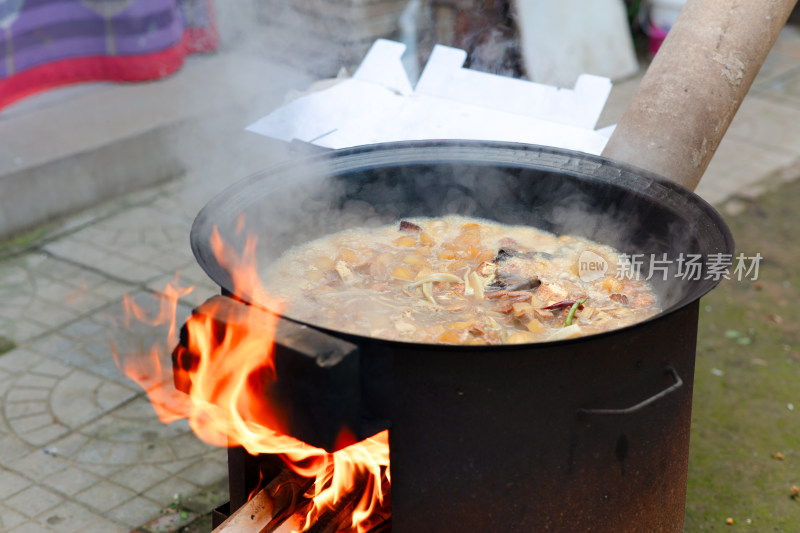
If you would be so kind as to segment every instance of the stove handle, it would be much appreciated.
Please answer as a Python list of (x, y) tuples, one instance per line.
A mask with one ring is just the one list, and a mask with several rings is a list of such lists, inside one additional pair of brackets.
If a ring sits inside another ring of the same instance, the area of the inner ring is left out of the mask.
[(581, 408), (577, 411), (579, 416), (594, 415), (626, 415), (634, 413), (661, 399), (678, 389), (683, 385), (683, 381), (680, 377), (675, 369), (670, 365), (665, 366), (665, 373), (671, 374), (674, 380), (672, 385), (658, 393), (630, 407), (617, 409), (593, 409)]

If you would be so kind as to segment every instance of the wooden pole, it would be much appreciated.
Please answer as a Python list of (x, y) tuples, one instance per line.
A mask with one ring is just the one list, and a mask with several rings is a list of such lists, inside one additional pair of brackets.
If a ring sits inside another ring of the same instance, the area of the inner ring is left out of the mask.
[(744, 97), (785, 23), (797, 0), (688, 0), (644, 77), (638, 90), (603, 152), (603, 156), (660, 174), (692, 190), (696, 187)]

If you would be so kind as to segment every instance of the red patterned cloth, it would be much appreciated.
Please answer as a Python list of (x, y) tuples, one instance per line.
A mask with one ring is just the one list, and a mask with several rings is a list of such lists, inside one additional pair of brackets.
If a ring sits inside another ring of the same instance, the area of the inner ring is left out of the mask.
[(88, 81), (138, 81), (155, 79), (171, 74), (180, 68), (187, 54), (214, 51), (220, 42), (210, 0), (0, 0), (0, 109), (21, 98), (52, 87)]

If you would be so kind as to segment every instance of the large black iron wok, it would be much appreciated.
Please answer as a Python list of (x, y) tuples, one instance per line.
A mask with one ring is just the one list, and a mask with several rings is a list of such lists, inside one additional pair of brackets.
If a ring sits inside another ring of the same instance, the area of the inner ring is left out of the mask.
[[(693, 281), (676, 279), (677, 258), (694, 254), (732, 253), (732, 239), (716, 211), (701, 198), (675, 183), (638, 169), (595, 156), (553, 148), (510, 143), (459, 141), (427, 141), (381, 144), (331, 152), (252, 175), (221, 193), (199, 212), (191, 231), (191, 247), (202, 269), (226, 291), (248, 300), (247, 289), (236, 291), (229, 271), (217, 261), (209, 243), (215, 226), (225, 242), (241, 253), (248, 233), (258, 236), (258, 258), (264, 266), (295, 245), (354, 226), (378, 226), (411, 216), (436, 216), (454, 213), (491, 219), (504, 223), (529, 225), (559, 234), (575, 234), (612, 246), (631, 255), (641, 253), (643, 278), (650, 275), (649, 259), (667, 254), (674, 264), (667, 278), (658, 271), (651, 277), (666, 313), (678, 309), (708, 292), (718, 281), (703, 274)], [(247, 231), (239, 231), (242, 216)]]
[[(509, 143), (435, 141), (377, 145), (332, 152), (253, 175), (218, 195), (199, 213), (191, 232), (191, 246), (203, 270), (226, 291), (248, 302), (248, 289), (234, 288), (230, 274), (215, 258), (208, 243), (215, 226), (228, 244), (241, 251), (247, 230), (258, 234), (258, 258), (265, 265), (293, 245), (349, 227), (390, 223), (402, 217), (456, 213), (587, 237), (630, 254), (644, 254), (643, 275), (648, 275), (650, 257), (673, 259), (666, 281), (659, 272), (652, 280), (665, 311), (647, 321), (612, 332), (559, 342), (497, 347), (465, 347), (392, 342), (327, 331), (359, 346), (358, 391), (357, 420), (346, 420), (361, 438), (389, 425), (392, 468), (392, 527), (395, 532), (492, 531), (682, 531), (686, 484), (692, 388), (699, 298), (718, 283), (703, 270), (698, 279), (680, 279), (675, 261), (683, 254), (733, 254), (733, 239), (719, 215), (697, 195), (663, 178), (599, 157), (555, 149)], [(237, 223), (244, 212), (246, 231), (238, 232)]]

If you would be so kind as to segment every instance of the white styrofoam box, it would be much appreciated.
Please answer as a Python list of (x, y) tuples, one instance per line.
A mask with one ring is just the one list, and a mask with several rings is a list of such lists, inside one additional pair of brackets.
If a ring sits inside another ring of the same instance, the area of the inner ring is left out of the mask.
[(248, 127), (249, 131), (288, 141), (295, 139), (330, 148), (337, 148), (404, 140), (448, 139), (496, 140), (553, 146), (599, 154), (607, 142), (608, 131), (593, 130), (612, 87), (609, 79), (587, 75), (580, 76), (573, 90), (555, 88), (536, 83), (483, 73), (462, 68), (467, 54), (461, 50), (440, 46), (436, 46), (415, 89), (410, 82), (401, 61), (406, 45), (392, 41), (377, 40), (353, 76), (321, 91), (310, 93), (274, 111)]

